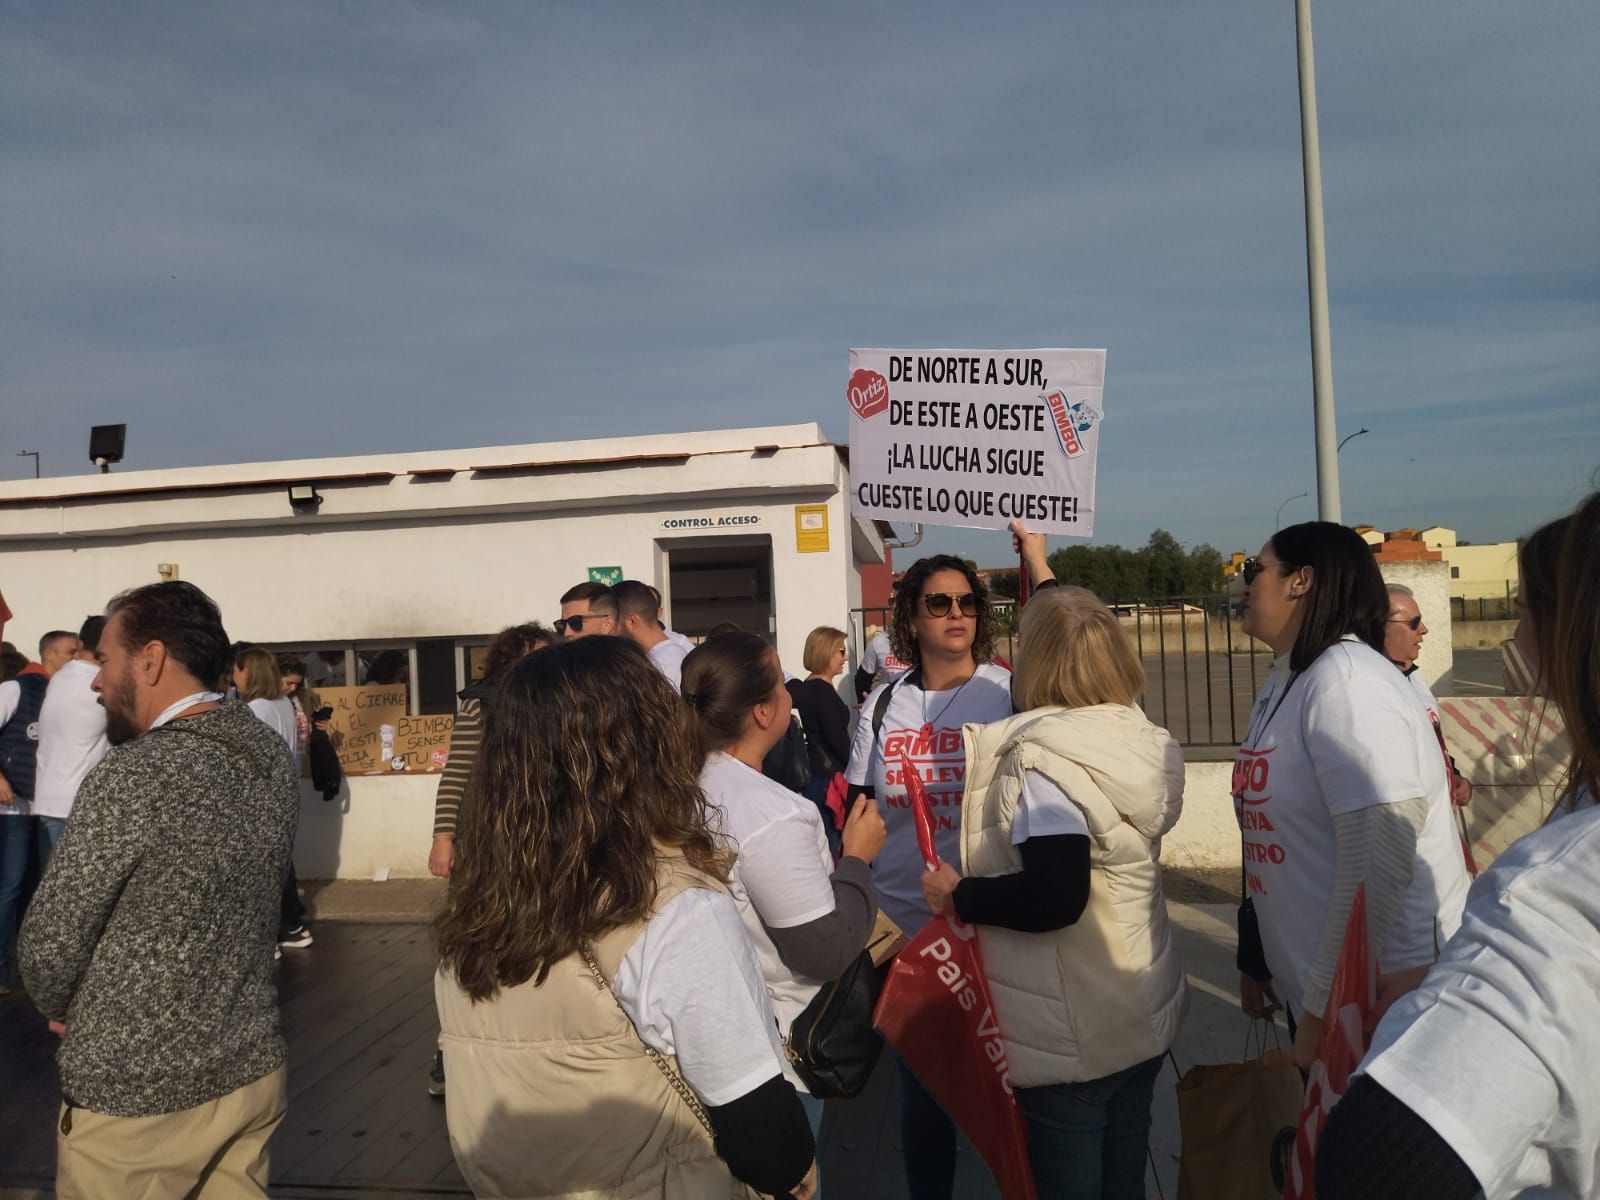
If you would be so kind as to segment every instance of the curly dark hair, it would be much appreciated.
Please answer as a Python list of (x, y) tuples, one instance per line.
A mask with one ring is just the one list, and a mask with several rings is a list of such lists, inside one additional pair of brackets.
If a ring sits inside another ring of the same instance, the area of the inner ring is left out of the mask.
[(599, 637), (557, 643), (512, 665), (486, 715), (484, 738), (474, 767), (473, 791), (486, 800), (461, 832), (461, 850), (444, 907), (433, 925), (442, 965), (474, 1000), (492, 999), (499, 988), (544, 981), (553, 965), (576, 951), (579, 942), (647, 917), (657, 894), (657, 867), (663, 855), (681, 855), (689, 866), (726, 882), (729, 860), (714, 839), (708, 805), (698, 781), (698, 765), (677, 693), (640, 650), (625, 638)]
[(121, 634), (125, 647), (134, 652), (155, 640), (163, 643), (169, 656), (204, 686), (213, 686), (230, 673), (234, 657), (233, 647), (224, 628), (218, 607), (206, 593), (188, 581), (168, 581), (141, 586), (121, 592), (110, 601), (105, 612), (108, 618), (123, 614)]
[(919, 559), (907, 570), (897, 585), (892, 598), (888, 629), (891, 646), (896, 656), (913, 667), (921, 665), (921, 653), (915, 630), (916, 609), (927, 581), (933, 574), (947, 570), (959, 571), (978, 600), (977, 622), (972, 647), (975, 663), (985, 663), (992, 659), (995, 648), (995, 618), (988, 588), (972, 566), (959, 557), (942, 554)]
[(491, 639), (486, 650), (483, 680), (486, 684), (494, 684), (519, 660), (532, 651), (555, 643), (558, 639), (554, 631), (536, 621), (504, 628)]

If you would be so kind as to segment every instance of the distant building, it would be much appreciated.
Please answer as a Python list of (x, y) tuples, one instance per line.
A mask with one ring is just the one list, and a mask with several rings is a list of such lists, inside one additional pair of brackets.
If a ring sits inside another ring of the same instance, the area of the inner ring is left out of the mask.
[(1455, 529), (1433, 525), (1419, 533), (1430, 549), (1439, 551), (1450, 570), (1450, 597), (1467, 600), (1494, 599), (1509, 601), (1514, 597), (1519, 578), (1517, 542), (1503, 542), (1479, 545), (1459, 543)]

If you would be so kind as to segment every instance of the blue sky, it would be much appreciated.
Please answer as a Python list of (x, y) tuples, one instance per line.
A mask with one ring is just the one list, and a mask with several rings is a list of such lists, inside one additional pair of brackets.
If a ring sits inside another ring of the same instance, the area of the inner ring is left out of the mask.
[[(1259, 546), (1281, 500), (1315, 488), (1293, 11), (1290, 3), (643, 5), (323, 3), (117, 5), (4, 2), (0, 29), (0, 477), (31, 473), (17, 449), (41, 450), (46, 474), (83, 473), (89, 424), (127, 421), (129, 468), (520, 442), (815, 419), (843, 439), (847, 348), (1103, 346), (1109, 350), (1096, 540), (1141, 543), (1154, 526), (1227, 550)], [(1587, 0), (1324, 3), (1314, 12), (1339, 431), (1372, 428), (1342, 454), (1345, 519), (1388, 527), (1444, 523), (1476, 542), (1517, 536), (1600, 484), (1600, 88), (1600, 7)], [(938, 531), (925, 544), (1003, 561), (1004, 536)], [(1296, 500), (1284, 520), (1312, 517), (1313, 501)]]

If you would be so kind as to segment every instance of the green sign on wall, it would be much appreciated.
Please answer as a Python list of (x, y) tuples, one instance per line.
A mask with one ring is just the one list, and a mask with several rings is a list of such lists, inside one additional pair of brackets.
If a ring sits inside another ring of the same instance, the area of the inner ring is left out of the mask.
[(621, 582), (624, 578), (622, 568), (618, 566), (608, 566), (600, 567), (590, 566), (588, 570), (589, 581), (611, 587)]

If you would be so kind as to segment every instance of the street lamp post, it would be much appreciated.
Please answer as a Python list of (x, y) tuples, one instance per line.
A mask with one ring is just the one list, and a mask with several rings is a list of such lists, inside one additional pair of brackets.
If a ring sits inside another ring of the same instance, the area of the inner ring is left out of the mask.
[(1304, 491), (1288, 498), (1279, 505), (1275, 519), (1275, 530), (1281, 528), (1281, 516), (1283, 511), (1287, 504), (1297, 499), (1307, 497), (1310, 493)]
[(1357, 437), (1370, 432), (1369, 428), (1363, 427), (1361, 429), (1343, 438), (1337, 445), (1336, 452), (1342, 451), (1346, 443)]
[(23, 450), (16, 452), (18, 457), (29, 456), (33, 457), (35, 468), (35, 479), (40, 478), (40, 455), (38, 451)]
[(1296, 0), (1296, 29), (1301, 118), (1310, 329), (1313, 372), (1314, 416), (1319, 517), (1325, 521), (1341, 522), (1341, 514), (1327, 292), (1321, 180), (1310, 0)]

